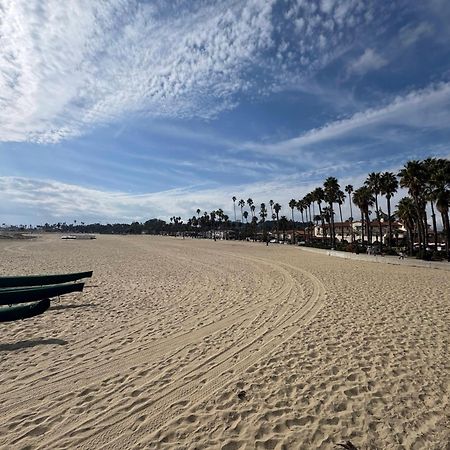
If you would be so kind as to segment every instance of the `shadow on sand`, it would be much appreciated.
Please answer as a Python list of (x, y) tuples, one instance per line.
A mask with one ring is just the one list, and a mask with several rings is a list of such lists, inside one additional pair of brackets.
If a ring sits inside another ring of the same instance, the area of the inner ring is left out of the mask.
[(29, 348), (41, 345), (67, 345), (68, 341), (61, 339), (55, 339), (49, 338), (51, 339), (37, 339), (33, 340), (19, 341), (15, 343), (7, 344), (0, 344), (0, 352), (5, 351), (12, 351), (25, 348)]

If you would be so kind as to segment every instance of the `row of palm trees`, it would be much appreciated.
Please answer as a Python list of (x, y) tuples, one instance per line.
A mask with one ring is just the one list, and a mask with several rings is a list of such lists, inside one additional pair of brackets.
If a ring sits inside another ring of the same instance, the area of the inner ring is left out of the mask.
[[(431, 215), (435, 250), (438, 245), (436, 211), (440, 213), (446, 239), (447, 256), (449, 256), (450, 233), (449, 214), (450, 188), (450, 163), (448, 159), (429, 158), (421, 161), (415, 160), (407, 162), (397, 175), (391, 172), (371, 172), (362, 186), (356, 189), (350, 184), (342, 189), (336, 177), (328, 177), (321, 186), (306, 194), (303, 198), (290, 200), (292, 226), (295, 227), (294, 210), (299, 210), (303, 224), (308, 224), (321, 223), (324, 239), (332, 248), (336, 246), (335, 210), (339, 212), (339, 216), (342, 228), (341, 236), (344, 237), (342, 208), (347, 198), (350, 210), (350, 229), (353, 230), (353, 205), (359, 209), (361, 218), (361, 232), (362, 242), (372, 242), (373, 226), (379, 227), (379, 244), (382, 249), (382, 215), (388, 222), (388, 247), (392, 247), (392, 222), (395, 216), (402, 221), (406, 229), (411, 252), (414, 240), (417, 239), (419, 250), (424, 253), (429, 244), (428, 221), (427, 208), (431, 209)], [(237, 207), (240, 208), (240, 221), (247, 224), (250, 215), (250, 223), (256, 226), (258, 222), (255, 203), (252, 198), (238, 200), (234, 195), (233, 198), (234, 221), (237, 222)], [(264, 227), (268, 215), (276, 224), (279, 238), (280, 222), (286, 223), (285, 215), (280, 218), (281, 204), (269, 200), (270, 214), (265, 203), (261, 203), (259, 211), (260, 222)], [(396, 212), (392, 214), (392, 198), (397, 192), (399, 187), (407, 189), (408, 194), (399, 201)], [(209, 221), (214, 223), (216, 215), (220, 222), (228, 222), (228, 216), (224, 215), (222, 209), (209, 214)], [(383, 214), (380, 204), (384, 196), (388, 214)], [(376, 218), (375, 225), (370, 219), (373, 207)], [(200, 226), (200, 210), (197, 210), (197, 222)], [(310, 234), (311, 227), (305, 227)], [(355, 237), (352, 230), (352, 242)], [(247, 205), (249, 210), (245, 210)]]

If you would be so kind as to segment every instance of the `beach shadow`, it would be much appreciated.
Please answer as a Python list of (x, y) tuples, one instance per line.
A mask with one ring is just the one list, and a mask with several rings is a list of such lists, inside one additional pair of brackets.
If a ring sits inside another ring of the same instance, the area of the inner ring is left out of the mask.
[(23, 341), (19, 341), (15, 343), (7, 344), (0, 344), (0, 352), (5, 351), (12, 351), (25, 348), (29, 348), (41, 345), (67, 345), (68, 341), (61, 339), (55, 339), (49, 338), (51, 339), (39, 339)]
[(54, 305), (50, 307), (50, 310), (61, 310), (70, 309), (85, 308), (89, 308), (94, 307), (97, 305), (93, 303), (88, 303), (86, 304), (60, 304)]

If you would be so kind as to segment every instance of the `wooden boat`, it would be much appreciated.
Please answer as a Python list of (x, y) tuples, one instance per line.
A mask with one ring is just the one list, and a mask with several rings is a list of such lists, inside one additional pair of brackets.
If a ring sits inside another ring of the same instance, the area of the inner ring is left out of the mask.
[(33, 317), (43, 313), (50, 307), (50, 299), (47, 298), (42, 300), (35, 302), (24, 304), (19, 304), (12, 306), (0, 307), (0, 322), (6, 322), (20, 320), (27, 318)]
[(85, 272), (63, 274), (36, 275), (16, 276), (10, 276), (0, 277), (0, 288), (20, 287), (49, 285), (79, 280), (85, 278), (90, 278), (94, 272), (90, 271), (87, 271)]
[(81, 292), (84, 287), (84, 283), (72, 283), (68, 284), (64, 284), (44, 286), (37, 287), (0, 289), (0, 305), (9, 305), (13, 304), (24, 303), (41, 300), (73, 292)]

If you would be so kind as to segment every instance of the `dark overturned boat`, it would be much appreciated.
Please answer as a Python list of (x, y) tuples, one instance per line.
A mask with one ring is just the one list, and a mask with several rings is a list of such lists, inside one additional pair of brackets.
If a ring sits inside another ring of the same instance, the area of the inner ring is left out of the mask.
[(9, 305), (37, 301), (74, 292), (82, 292), (84, 286), (84, 282), (80, 283), (75, 283), (54, 285), (34, 287), (25, 287), (4, 289), (0, 289), (0, 305)]
[(0, 307), (0, 322), (7, 322), (26, 319), (42, 314), (50, 307), (50, 300), (51, 299), (47, 298), (39, 301), (23, 304), (19, 304), (11, 306), (4, 307)]
[(65, 274), (34, 275), (20, 276), (10, 276), (0, 277), (0, 288), (20, 287), (31, 286), (37, 286), (50, 285), (69, 282), (92, 277), (93, 271), (82, 272)]

